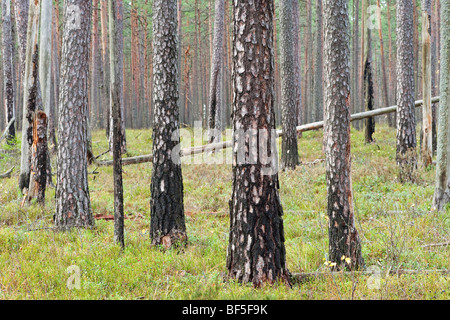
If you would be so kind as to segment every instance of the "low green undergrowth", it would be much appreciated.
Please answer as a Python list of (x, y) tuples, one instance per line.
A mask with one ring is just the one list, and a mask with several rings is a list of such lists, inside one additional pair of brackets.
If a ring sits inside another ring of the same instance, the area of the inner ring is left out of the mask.
[[(355, 213), (366, 265), (374, 274), (331, 274), (323, 262), (327, 260), (328, 236), (326, 210), (325, 163), (313, 160), (324, 159), (321, 130), (304, 133), (299, 143), (299, 153), (303, 164), (293, 171), (280, 172), (280, 195), (283, 206), (288, 270), (292, 273), (321, 272), (322, 276), (288, 287), (278, 284), (257, 289), (231, 281), (224, 281), (229, 221), (228, 201), (231, 194), (231, 164), (192, 164), (187, 158), (183, 165), (184, 195), (188, 243), (187, 248), (165, 250), (149, 245), (149, 211), (151, 163), (124, 166), (124, 185), (126, 249), (122, 252), (113, 242), (113, 221), (97, 220), (94, 229), (56, 232), (52, 229), (55, 189), (47, 189), (45, 208), (32, 204), (21, 207), (22, 197), (17, 187), (20, 147), (12, 147), (0, 160), (0, 173), (16, 165), (12, 178), (0, 180), (0, 299), (446, 299), (450, 298), (450, 277), (443, 270), (449, 269), (450, 248), (439, 244), (450, 240), (450, 210), (443, 212), (430, 211), (434, 188), (435, 168), (418, 170), (418, 181), (415, 185), (398, 183), (395, 159), (395, 131), (386, 126), (378, 125), (374, 144), (364, 144), (364, 132), (352, 129), (352, 172)], [(99, 173), (88, 175), (93, 214), (113, 215), (113, 191), (112, 168), (92, 165), (88, 169)], [(128, 153), (126, 157), (151, 153), (151, 130), (127, 130)], [(100, 154), (109, 148), (103, 131), (93, 132), (93, 154)], [(400, 270), (415, 270), (413, 274), (394, 274)], [(106, 154), (98, 160), (111, 158)]]

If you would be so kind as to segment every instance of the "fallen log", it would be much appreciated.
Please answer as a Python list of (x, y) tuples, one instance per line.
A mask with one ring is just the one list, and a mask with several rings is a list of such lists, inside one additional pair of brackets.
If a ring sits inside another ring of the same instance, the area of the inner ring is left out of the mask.
[(13, 171), (15, 167), (14, 165), (13, 167), (9, 169), (9, 170), (4, 173), (0, 174), (0, 179), (6, 178), (10, 178), (11, 174)]
[[(181, 150), (181, 157), (198, 154), (210, 151), (217, 151), (228, 148), (232, 146), (232, 141), (225, 141), (223, 142), (215, 143), (189, 148), (185, 148)], [(358, 113), (351, 115), (351, 121), (354, 121), (395, 112), (397, 108), (397, 105)], [(122, 166), (128, 165), (152, 162), (153, 158), (152, 154), (126, 158), (122, 158)], [(302, 132), (319, 129), (323, 127), (325, 121), (320, 121), (302, 125), (296, 127), (296, 132)], [(99, 161), (96, 165), (103, 166), (112, 166), (113, 160)], [(423, 100), (415, 101), (415, 107), (419, 107), (423, 104)], [(434, 103), (439, 102), (439, 96), (432, 98), (431, 102)], [(283, 135), (282, 130), (276, 130), (277, 138)]]

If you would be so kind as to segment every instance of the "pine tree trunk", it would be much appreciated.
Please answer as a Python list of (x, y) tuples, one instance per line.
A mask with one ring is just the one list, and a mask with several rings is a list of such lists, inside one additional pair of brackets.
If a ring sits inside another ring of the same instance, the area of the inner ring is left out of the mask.
[(33, 115), (33, 143), (31, 149), (31, 164), (30, 168), (31, 172), (30, 183), (27, 196), (28, 201), (31, 201), (35, 197), (40, 205), (45, 205), (45, 193), (47, 181), (48, 154), (47, 139), (47, 127), (48, 119), (45, 112), (38, 110)]
[(273, 0), (259, 0), (254, 2), (238, 1), (233, 2), (233, 87), (234, 91), (233, 106), (233, 140), (232, 197), (230, 201), (230, 233), (227, 260), (228, 276), (244, 283), (251, 281), (256, 288), (267, 282), (272, 283), (280, 279), (289, 284), (289, 273), (286, 266), (286, 258), (284, 233), (282, 216), (283, 212), (279, 196), (278, 166), (277, 161), (273, 92), (274, 88), (273, 65), (273, 25), (274, 5)]
[(179, 97), (177, 77), (177, 5), (176, 0), (154, 0), (153, 5), (153, 58), (154, 76), (153, 80), (155, 93), (153, 97), (154, 114), (153, 121), (153, 165), (151, 185), (151, 199), (150, 203), (151, 215), (150, 236), (153, 244), (169, 247), (179, 242), (183, 243), (187, 241), (183, 201), (183, 183), (180, 158), (174, 149), (179, 143), (179, 134), (177, 139), (172, 139), (172, 135), (179, 129), (179, 118), (178, 101)]
[(397, 162), (400, 170), (399, 175), (399, 179), (402, 183), (408, 181), (415, 182), (415, 172), (417, 167), (416, 146), (416, 133), (415, 129), (416, 125), (415, 116), (414, 98), (415, 94), (414, 77), (414, 36), (413, 27), (414, 23), (413, 10), (413, 3), (409, 0), (399, 0), (397, 3), (397, 107)]
[(224, 25), (224, 0), (215, 0), (215, 18), (214, 27), (213, 50), (210, 81), (209, 104), (209, 137), (208, 139), (209, 143), (217, 142), (221, 142), (222, 123), (221, 119), (222, 105), (222, 95), (218, 95), (222, 93), (220, 82), (223, 60), (223, 50), (224, 46), (223, 43), (224, 37), (223, 33)]
[[(13, 70), (14, 72), (13, 61), (13, 45), (11, 15), (11, 0), (2, 0), (2, 47), (3, 69), (3, 83), (4, 97), (4, 112), (6, 116), (5, 122), (6, 126), (15, 116), (15, 88)], [(14, 123), (9, 126), (8, 132), (6, 140), (9, 145), (13, 145), (15, 142), (15, 126)]]
[(355, 224), (352, 187), (351, 170), (350, 137), (350, 84), (349, 61), (350, 54), (349, 41), (349, 31), (348, 0), (324, 0), (324, 71), (325, 123), (327, 134), (325, 138), (326, 172), (328, 205), (327, 209), (329, 221), (329, 260), (337, 264), (335, 269), (341, 269), (342, 255), (351, 259), (351, 263), (346, 266), (352, 270), (364, 267), (364, 261), (361, 252), (361, 244)]
[(431, 0), (422, 0), (422, 98), (424, 102), (422, 108), (423, 117), (422, 130), (423, 134), (422, 147), (422, 163), (425, 168), (432, 164), (432, 157), (433, 153), (432, 148), (432, 116), (431, 93)]
[[(360, 81), (359, 83), (360, 75), (360, 71), (359, 60), (360, 54), (359, 31), (359, 18), (360, 4), (361, 0), (354, 0), (354, 8), (353, 41), (353, 58), (352, 62), (353, 74), (353, 90), (351, 95), (352, 99), (352, 107), (353, 113), (361, 112), (361, 104), (359, 92), (360, 92)], [(358, 131), (360, 128), (360, 121), (354, 121), (354, 126)]]
[(19, 65), (19, 74), (18, 79), (20, 79), (20, 82), (18, 86), (18, 92), (20, 95), (18, 100), (17, 113), (17, 120), (18, 128), (22, 129), (23, 117), (23, 113), (21, 109), (24, 103), (23, 99), (25, 95), (24, 91), (25, 75), (25, 67), (27, 39), (28, 13), (29, 1), (27, 0), (14, 0), (14, 5), (15, 17), (17, 32), (18, 39)]
[[(297, 125), (303, 124), (303, 106), (302, 95), (301, 64), (301, 60), (300, 53), (301, 49), (300, 42), (300, 34), (299, 11), (299, 5), (298, 1), (293, 1), (293, 27), (294, 33), (293, 37), (294, 53), (294, 74), (296, 81), (295, 89), (296, 91), (296, 96), (295, 100), (296, 104), (296, 121)], [(300, 139), (301, 137), (301, 132), (297, 134)]]
[(55, 224), (58, 229), (67, 229), (73, 227), (90, 227), (94, 225), (94, 221), (91, 210), (88, 183), (87, 161), (88, 117), (88, 84), (90, 32), (92, 4), (90, 0), (66, 0), (64, 7), (64, 23), (62, 50), (60, 87), (65, 89), (60, 91), (59, 101), (57, 175)]
[[(450, 146), (450, 115), (449, 111), (450, 101), (450, 49), (448, 45), (441, 46), (440, 60), (440, 93), (438, 130), (437, 153), (436, 180), (435, 190), (433, 202), (433, 207), (438, 210), (445, 210), (450, 200), (450, 156), (449, 152)], [(450, 0), (441, 0), (441, 40), (443, 44), (448, 44), (450, 41)]]
[(118, 244), (123, 248), (125, 246), (124, 233), (124, 211), (123, 196), (122, 165), (121, 157), (123, 145), (121, 113), (122, 109), (121, 105), (123, 98), (121, 101), (121, 91), (122, 87), (120, 81), (122, 75), (122, 71), (119, 67), (119, 61), (123, 58), (119, 42), (122, 37), (121, 35), (122, 29), (118, 22), (122, 19), (122, 12), (119, 11), (122, 6), (122, 0), (108, 0), (109, 25), (110, 43), (110, 78), (111, 94), (110, 98), (111, 102), (112, 126), (112, 137), (113, 163), (114, 195), (114, 242)]
[[(383, 107), (387, 107), (391, 105), (390, 103), (388, 89), (388, 79), (386, 69), (385, 57), (384, 48), (384, 42), (382, 29), (381, 12), (381, 7), (380, 0), (377, 0), (377, 8), (378, 6), (377, 15), (379, 27), (378, 32), (379, 36), (380, 48), (380, 59), (382, 75), (382, 87)], [(388, 117), (387, 115), (389, 125), (391, 126), (392, 120), (392, 115), (388, 113)]]
[(25, 62), (24, 85), (23, 113), (22, 132), (21, 159), (21, 164), (19, 180), (19, 189), (22, 190), (29, 187), (30, 171), (30, 149), (33, 142), (32, 127), (32, 117), (34, 112), (38, 109), (40, 94), (38, 87), (38, 41), (38, 37), (40, 10), (40, 1), (30, 2), (28, 22), (27, 24), (26, 51)]
[(281, 1), (279, 6), (280, 18), (280, 61), (281, 97), (282, 123), (283, 133), (282, 142), (281, 165), (281, 169), (295, 169), (299, 164), (298, 145), (296, 127), (296, 86), (297, 84), (295, 76), (294, 57), (294, 37), (293, 33), (297, 31), (293, 27), (293, 0)]
[(317, 0), (316, 5), (316, 14), (317, 18), (316, 21), (317, 25), (316, 38), (316, 62), (314, 82), (314, 99), (315, 119), (312, 121), (323, 121), (323, 60), (322, 56), (323, 48), (323, 30), (322, 7), (322, 0)]

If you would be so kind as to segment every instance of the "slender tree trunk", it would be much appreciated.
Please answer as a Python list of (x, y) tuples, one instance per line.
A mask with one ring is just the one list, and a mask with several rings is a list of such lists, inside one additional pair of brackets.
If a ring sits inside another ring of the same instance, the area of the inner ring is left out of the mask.
[[(362, 32), (362, 68), (363, 83), (362, 90), (363, 95), (364, 109), (366, 111), (374, 110), (374, 85), (373, 78), (372, 55), (372, 40), (370, 26), (368, 22), (368, 14), (369, 0), (363, 0), (362, 12), (362, 23), (363, 27)], [(375, 131), (375, 118), (367, 118), (365, 121), (365, 142), (369, 143), (373, 142), (373, 134)]]
[[(385, 57), (384, 48), (384, 42), (382, 29), (381, 12), (381, 7), (380, 0), (377, 0), (377, 6), (378, 8), (377, 13), (378, 23), (379, 25), (378, 32), (380, 44), (380, 55), (381, 55), (380, 59), (382, 75), (382, 88), (383, 106), (387, 107), (391, 105), (390, 103), (388, 89), (388, 79), (386, 69)], [(389, 125), (392, 126), (392, 115), (390, 114), (387, 116)]]
[[(150, 203), (151, 215), (150, 237), (153, 244), (169, 247), (179, 242), (184, 244), (187, 240), (183, 201), (183, 183), (180, 159), (175, 147), (180, 143), (180, 138), (177, 134), (179, 127), (179, 117), (178, 102), (179, 96), (177, 78), (177, 67), (178, 63), (177, 48), (177, 0), (153, 0), (153, 48), (154, 86), (155, 93), (153, 97), (154, 112), (153, 125), (153, 165), (151, 185), (151, 199)], [(173, 139), (173, 133), (178, 138)]]
[(322, 59), (323, 51), (323, 39), (322, 4), (322, 0), (316, 0), (316, 15), (317, 17), (316, 22), (317, 26), (316, 37), (316, 64), (314, 82), (314, 100), (315, 118), (313, 121), (323, 121), (323, 57)]
[(102, 96), (103, 94), (102, 105), (104, 114), (103, 115), (103, 121), (105, 125), (106, 132), (106, 136), (109, 140), (110, 134), (110, 100), (110, 88), (109, 81), (110, 83), (109, 66), (108, 35), (107, 26), (108, 22), (107, 11), (107, 0), (100, 0), (100, 7), (101, 9), (100, 14), (101, 30), (102, 64), (102, 89)]
[(87, 161), (88, 117), (88, 84), (90, 32), (92, 4), (90, 0), (65, 0), (64, 11), (64, 22), (61, 67), (60, 87), (65, 89), (60, 91), (59, 102), (58, 139), (56, 206), (55, 225), (60, 229), (67, 229), (73, 227), (90, 227), (94, 225), (94, 221), (91, 210), (88, 183)]
[[(293, 1), (293, 11), (292, 9), (293, 17), (293, 34), (294, 56), (294, 74), (296, 83), (295, 87), (296, 95), (295, 101), (296, 105), (296, 121), (297, 125), (301, 125), (303, 122), (303, 115), (302, 108), (303, 110), (302, 95), (301, 64), (300, 50), (301, 52), (299, 36), (300, 38), (299, 9), (298, 1)], [(301, 133), (297, 133), (298, 137), (301, 138)]]
[(328, 205), (327, 209), (329, 221), (329, 260), (337, 264), (335, 269), (341, 269), (342, 255), (352, 260), (346, 267), (352, 270), (365, 266), (361, 251), (361, 243), (355, 224), (351, 172), (350, 135), (350, 87), (349, 58), (350, 54), (349, 41), (349, 31), (348, 0), (324, 0), (324, 54), (325, 78), (324, 85), (325, 107), (325, 125), (327, 133), (325, 144), (327, 190)]
[(40, 9), (40, 1), (33, 2), (30, 2), (27, 35), (27, 39), (25, 63), (24, 86), (23, 112), (22, 133), (21, 160), (21, 166), (19, 180), (19, 189), (22, 190), (29, 187), (30, 171), (30, 149), (33, 142), (32, 127), (33, 113), (38, 109), (37, 105), (39, 104), (40, 94), (38, 86), (39, 81), (37, 72), (38, 64), (38, 37)]
[[(4, 102), (4, 112), (6, 116), (6, 126), (15, 116), (15, 92), (13, 58), (13, 45), (11, 15), (11, 0), (2, 0), (2, 42), (3, 74), (4, 80), (3, 78)], [(9, 128), (6, 140), (9, 145), (13, 145), (15, 142), (15, 126), (14, 122)]]
[[(352, 104), (353, 112), (356, 113), (361, 111), (361, 104), (359, 92), (360, 92), (360, 73), (359, 60), (360, 54), (359, 31), (359, 20), (360, 4), (361, 0), (354, 0), (354, 13), (353, 36), (353, 59), (352, 63), (353, 73), (353, 90), (351, 95), (352, 99)], [(360, 128), (360, 121), (354, 121), (354, 126), (358, 131)]]
[(39, 72), (43, 104), (45, 113), (46, 113), (48, 126), (48, 136), (54, 136), (54, 127), (49, 127), (55, 122), (49, 121), (53, 116), (52, 107), (50, 104), (50, 98), (51, 94), (50, 90), (51, 78), (51, 58), (52, 24), (51, 22), (53, 17), (52, 10), (53, 5), (51, 0), (42, 0), (41, 5), (41, 15), (42, 13), (40, 32)]
[(123, 146), (122, 129), (123, 127), (121, 117), (122, 109), (121, 105), (123, 98), (121, 100), (121, 91), (123, 88), (119, 79), (122, 79), (122, 70), (118, 67), (123, 56), (118, 42), (123, 39), (121, 34), (122, 29), (118, 22), (122, 20), (122, 12), (119, 12), (122, 5), (122, 0), (108, 0), (109, 25), (110, 43), (110, 58), (109, 62), (110, 66), (110, 94), (112, 121), (112, 136), (114, 192), (114, 242), (118, 244), (123, 248), (125, 246), (124, 233), (124, 213), (123, 194), (122, 171), (122, 166), (121, 155)]
[(306, 123), (310, 122), (312, 109), (311, 105), (310, 92), (310, 78), (311, 80), (310, 73), (312, 72), (311, 63), (312, 59), (311, 58), (312, 50), (310, 44), (311, 44), (312, 30), (311, 24), (312, 19), (312, 15), (311, 0), (306, 0), (306, 20), (305, 45), (305, 55), (304, 66), (305, 64), (304, 73), (304, 95), (303, 93), (304, 101), (304, 115), (303, 119), (304, 119)]
[(288, 0), (280, 2), (279, 8), (280, 16), (280, 49), (281, 91), (281, 102), (283, 135), (282, 140), (281, 169), (295, 169), (299, 164), (298, 145), (296, 127), (296, 86), (297, 84), (295, 76), (294, 59), (294, 37), (293, 33), (297, 31), (293, 29), (293, 2), (297, 0)]
[(220, 84), (220, 78), (222, 70), (223, 58), (223, 42), (224, 38), (223, 33), (224, 25), (224, 0), (215, 0), (215, 18), (214, 27), (213, 52), (211, 66), (209, 101), (209, 137), (208, 139), (209, 143), (217, 142), (221, 142), (222, 123), (221, 119), (222, 105), (222, 92)]
[(441, 0), (441, 40), (444, 45), (441, 48), (440, 59), (441, 57), (440, 68), (440, 93), (438, 130), (437, 153), (436, 180), (435, 190), (433, 202), (433, 208), (444, 211), (450, 201), (450, 156), (449, 152), (450, 148), (450, 115), (449, 111), (450, 101), (450, 47), (447, 45), (450, 41), (450, 0)]
[(432, 164), (432, 157), (433, 153), (432, 148), (432, 116), (431, 93), (431, 0), (422, 0), (422, 98), (424, 102), (422, 107), (423, 117), (423, 123), (422, 128), (423, 132), (422, 151), (422, 163), (425, 168)]
[[(230, 233), (227, 260), (228, 276), (244, 283), (251, 281), (256, 288), (267, 282), (272, 283), (279, 279), (289, 283), (289, 272), (286, 266), (286, 258), (284, 233), (282, 216), (283, 212), (279, 196), (278, 164), (277, 160), (273, 91), (274, 87), (273, 68), (273, 28), (274, 2), (270, 0), (260, 0), (252, 2), (238, 1), (233, 2), (233, 87), (234, 91), (233, 106), (233, 150), (232, 196), (230, 203)], [(259, 59), (255, 59), (258, 50)]]
[[(20, 82), (18, 86), (18, 92), (21, 94), (18, 100), (19, 106), (18, 104), (19, 109), (24, 104), (23, 99), (25, 95), (24, 91), (25, 75), (25, 67), (27, 39), (28, 14), (29, 2), (28, 0), (14, 0), (15, 18), (17, 29), (18, 40), (19, 62), (19, 76)], [(18, 128), (23, 129), (21, 124), (23, 123), (23, 112), (18, 109), (16, 122), (18, 123)]]
[[(390, 0), (386, 0), (387, 10), (388, 33), (389, 49), (389, 87), (388, 85), (389, 93), (389, 98), (390, 104), (396, 104), (396, 73), (395, 75), (396, 69), (396, 65), (395, 56), (393, 50), (393, 46), (391, 26), (391, 19)], [(394, 112), (388, 119), (389, 126), (394, 127), (396, 122), (396, 115)]]
[(415, 173), (417, 165), (416, 148), (415, 114), (414, 101), (415, 92), (414, 79), (414, 33), (413, 29), (414, 21), (413, 10), (413, 3), (409, 0), (399, 0), (397, 3), (397, 106), (397, 163), (400, 169), (399, 178), (402, 183), (408, 181), (415, 182)]

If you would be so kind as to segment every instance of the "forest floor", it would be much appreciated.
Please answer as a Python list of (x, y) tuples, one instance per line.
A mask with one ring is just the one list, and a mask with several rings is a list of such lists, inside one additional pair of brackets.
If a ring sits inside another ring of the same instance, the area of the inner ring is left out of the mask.
[[(231, 164), (183, 164), (184, 196), (188, 242), (186, 249), (163, 250), (159, 247), (152, 247), (149, 240), (151, 163), (124, 166), (125, 233), (126, 249), (122, 252), (113, 242), (113, 221), (97, 219), (95, 229), (58, 232), (52, 230), (55, 188), (47, 189), (45, 209), (35, 204), (21, 206), (22, 197), (17, 187), (20, 153), (18, 145), (0, 160), (0, 173), (16, 165), (12, 178), (0, 180), (0, 299), (450, 299), (450, 276), (442, 270), (450, 269), (450, 246), (426, 246), (450, 241), (450, 209), (440, 213), (430, 210), (434, 188), (435, 168), (418, 170), (418, 182), (414, 184), (400, 184), (397, 179), (397, 168), (395, 162), (395, 130), (378, 124), (374, 144), (364, 144), (364, 132), (352, 129), (352, 174), (357, 227), (360, 234), (365, 262), (372, 275), (332, 273), (324, 263), (327, 259), (328, 241), (326, 205), (325, 163), (318, 161), (314, 164), (306, 164), (325, 157), (322, 151), (322, 131), (305, 132), (299, 143), (299, 152), (303, 164), (294, 171), (280, 173), (280, 195), (284, 211), (284, 222), (288, 268), (291, 273), (319, 272), (323, 275), (289, 287), (280, 283), (258, 289), (231, 281), (222, 281), (226, 270), (226, 255), (229, 229), (228, 204), (231, 194)], [(88, 176), (93, 214), (103, 216), (113, 215), (113, 190), (112, 167), (98, 167), (91, 165), (88, 170), (99, 172)], [(127, 130), (128, 157), (151, 153), (151, 130)], [(93, 150), (96, 155), (108, 149), (104, 131), (95, 131), (93, 135)], [(73, 280), (74, 270), (80, 270), (79, 290)], [(417, 270), (415, 274), (396, 274), (400, 270)], [(99, 159), (111, 159), (108, 154)]]

